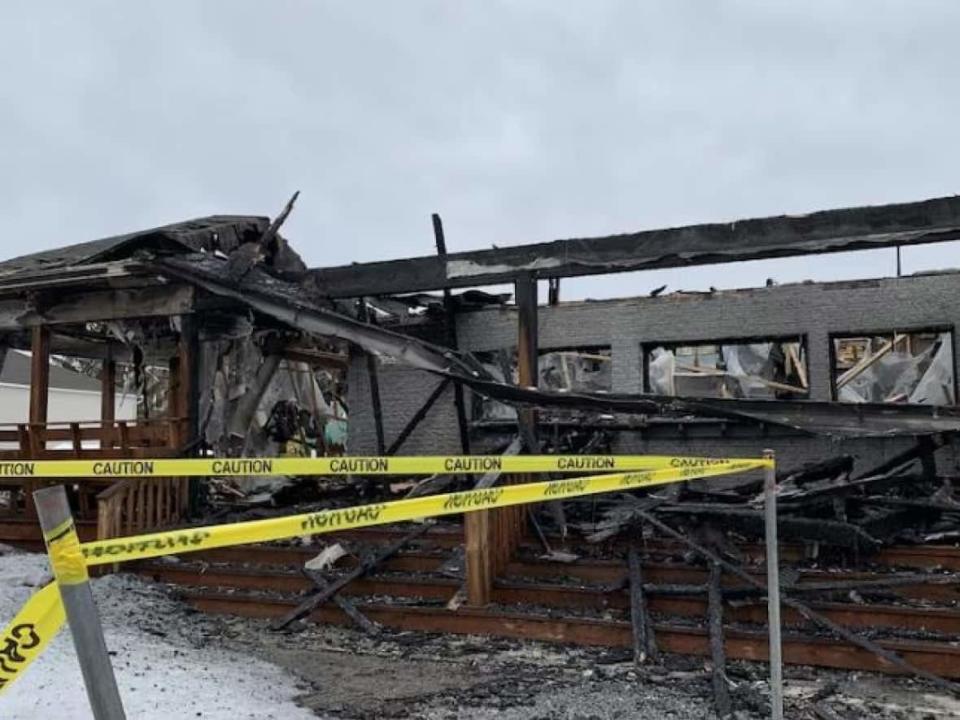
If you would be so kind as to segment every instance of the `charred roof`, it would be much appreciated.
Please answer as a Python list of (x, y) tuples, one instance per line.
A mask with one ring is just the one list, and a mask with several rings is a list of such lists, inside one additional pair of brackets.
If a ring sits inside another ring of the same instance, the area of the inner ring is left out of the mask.
[(45, 274), (52, 271), (128, 258), (138, 251), (145, 250), (161, 253), (182, 253), (219, 250), (229, 252), (244, 242), (257, 239), (265, 230), (269, 222), (267, 218), (258, 216), (213, 215), (135, 232), (64, 246), (26, 255), (0, 262), (0, 279), (5, 280)]

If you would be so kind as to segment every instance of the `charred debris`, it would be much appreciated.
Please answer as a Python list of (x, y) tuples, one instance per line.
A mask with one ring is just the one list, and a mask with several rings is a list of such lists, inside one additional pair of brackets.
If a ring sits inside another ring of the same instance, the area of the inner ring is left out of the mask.
[[(410, 259), (309, 269), (281, 232), (297, 195), (273, 218), (217, 215), (0, 262), (0, 339), (7, 352), (20, 349), (102, 379), (105, 401), (96, 433), (75, 421), (58, 430), (41, 397), (31, 397), (31, 424), (0, 433), (10, 456), (129, 456), (213, 454), (217, 456), (573, 453), (756, 456), (768, 447), (778, 453), (781, 540), (792, 548), (784, 571), (790, 606), (818, 632), (841, 638), (901, 669), (941, 680), (874, 643), (873, 633), (847, 630), (809, 607), (809, 602), (900, 602), (897, 586), (956, 583), (936, 562), (868, 578), (855, 574), (801, 582), (812, 568), (865, 569), (889, 547), (955, 545), (960, 536), (957, 472), (956, 325), (960, 318), (960, 283), (954, 271), (863, 281), (801, 284), (698, 293), (656, 291), (647, 297), (597, 302), (563, 302), (563, 278), (710, 263), (722, 272), (742, 261), (960, 239), (960, 199), (949, 197), (908, 204), (855, 208), (469, 252), (449, 252), (439, 216), (433, 216), (433, 253)], [(730, 681), (724, 673), (724, 608), (762, 598), (764, 586), (753, 579), (763, 528), (759, 478), (746, 476), (536, 507), (466, 532), (465, 549), (450, 552), (445, 572), (464, 581), (451, 592), (450, 607), (488, 605), (513, 558), (532, 552), (554, 565), (558, 583), (576, 563), (623, 561), (623, 579), (602, 592), (628, 592), (636, 662), (659, 658), (656, 597), (703, 597), (718, 708), (730, 710)], [(112, 518), (101, 536), (189, 522), (255, 517), (381, 498), (398, 498), (517, 480), (492, 474), (481, 477), (220, 479), (192, 483), (172, 513), (134, 513), (129, 483), (104, 486), (95, 497), (76, 497), (78, 518)], [(451, 521), (382, 542), (344, 574), (327, 565), (303, 570), (312, 589), (277, 624), (287, 627), (331, 599), (367, 633), (380, 628), (339, 591), (443, 527), (460, 527)], [(704, 569), (699, 582), (651, 581), (645, 565), (653, 551)], [(29, 515), (28, 487), (0, 487), (0, 506), (6, 515)], [(136, 402), (135, 422), (116, 422), (112, 403), (119, 392)], [(486, 292), (481, 288), (512, 284), (509, 292)]]

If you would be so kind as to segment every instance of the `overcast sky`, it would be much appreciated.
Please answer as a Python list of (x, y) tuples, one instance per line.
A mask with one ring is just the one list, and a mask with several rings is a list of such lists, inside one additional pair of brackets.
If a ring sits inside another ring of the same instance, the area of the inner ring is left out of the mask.
[[(4, 225), (3, 257), (214, 213), (275, 214), (296, 188), (303, 194), (284, 231), (312, 267), (433, 253), (430, 212), (442, 213), (451, 251), (865, 204), (909, 201), (956, 193), (960, 181), (959, 4), (954, 0), (755, 2), (626, 2), (360, 1), (55, 2), (8, 0), (0, 4), (0, 212)], [(889, 275), (895, 271), (892, 251), (711, 268), (638, 274), (565, 282), (565, 297), (632, 295), (666, 282), (673, 288), (726, 287), (817, 277)], [(904, 250), (905, 271), (960, 264), (955, 245)]]

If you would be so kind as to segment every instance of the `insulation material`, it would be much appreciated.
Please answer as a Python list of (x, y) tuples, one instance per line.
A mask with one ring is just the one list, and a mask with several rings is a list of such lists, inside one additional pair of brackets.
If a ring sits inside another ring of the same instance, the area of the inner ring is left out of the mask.
[(611, 359), (609, 349), (592, 351), (559, 351), (545, 353), (539, 357), (539, 388), (545, 390), (563, 390), (581, 392), (609, 392), (612, 386)]
[[(722, 355), (728, 374), (729, 384), (736, 386), (734, 397), (774, 397), (770, 387), (761, 381), (762, 377), (773, 381), (778, 361), (774, 357), (776, 347), (774, 343), (754, 343), (742, 345), (728, 345), (721, 348)], [(782, 353), (778, 363), (782, 364)]]
[(648, 380), (650, 392), (660, 395), (673, 396), (677, 394), (674, 380), (676, 372), (676, 363), (674, 353), (658, 347), (651, 352), (648, 368)]
[[(334, 425), (329, 439), (343, 445), (346, 415), (342, 407), (331, 405), (335, 400), (326, 397), (310, 365), (306, 362), (281, 360), (277, 355), (264, 355), (260, 338), (253, 334), (228, 340), (201, 343), (201, 377), (209, 383), (200, 389), (200, 413), (202, 432), (207, 445), (219, 456), (276, 456), (290, 453), (311, 454), (315, 447), (325, 448), (325, 425), (329, 419)], [(246, 489), (271, 483), (252, 478), (238, 484)]]
[(769, 342), (691, 345), (671, 348), (655, 347), (648, 355), (648, 389), (653, 393), (672, 396), (775, 399), (785, 397), (804, 397), (808, 395), (805, 352), (800, 342)]
[(837, 396), (842, 402), (861, 403), (901, 403), (943, 405), (955, 404), (952, 341), (950, 333), (940, 333), (934, 342), (916, 354), (911, 354), (910, 349), (920, 342), (920, 338), (901, 335), (888, 339), (876, 338), (874, 344), (880, 344), (873, 356), (866, 354), (859, 359), (861, 371), (856, 365), (846, 373), (857, 374), (846, 382), (843, 374), (839, 374)]

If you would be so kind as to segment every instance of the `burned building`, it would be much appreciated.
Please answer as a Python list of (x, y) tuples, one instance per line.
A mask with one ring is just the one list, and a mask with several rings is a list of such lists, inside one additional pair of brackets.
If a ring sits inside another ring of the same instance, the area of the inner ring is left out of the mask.
[[(644, 454), (749, 458), (770, 448), (778, 457), (785, 559), (794, 564), (787, 593), (825, 592), (816, 609), (791, 598), (787, 662), (957, 676), (960, 615), (948, 607), (911, 606), (902, 613), (890, 597), (946, 605), (956, 600), (960, 505), (954, 497), (960, 415), (956, 399), (958, 273), (946, 272), (862, 281), (796, 284), (602, 301), (560, 301), (563, 278), (960, 240), (960, 198), (913, 202), (448, 254), (439, 218), (434, 218), (437, 255), (331, 268), (307, 268), (278, 231), (292, 204), (276, 218), (216, 216), (19, 258), (0, 264), (0, 330), (4, 346), (31, 350), (33, 360), (30, 421), (0, 431), (3, 459), (311, 455)], [(319, 583), (298, 573), (325, 547), (295, 545), (224, 548), (203, 558), (218, 569), (143, 563), (136, 571), (190, 588), (186, 600), (199, 610), (279, 617), (282, 626), (301, 616), (375, 629), (370, 620), (400, 629), (495, 634), (598, 645), (634, 645), (639, 633), (655, 630), (665, 651), (705, 655), (724, 624), (689, 625), (722, 594), (720, 568), (745, 583), (728, 589), (743, 604), (728, 608), (730, 657), (762, 658), (756, 606), (764, 591), (753, 577), (765, 554), (756, 476), (735, 481), (678, 483), (667, 490), (481, 511), (415, 528), (375, 528), (332, 536), (355, 551), (336, 579)], [(387, 482), (358, 473), (346, 479), (308, 477), (261, 494), (235, 479), (104, 478), (71, 489), (82, 533), (109, 538), (167, 526), (244, 519), (523, 481), (519, 476), (454, 474)], [(51, 356), (102, 378), (103, 417), (60, 422), (46, 413), (46, 381)], [(27, 479), (0, 477), (0, 540), (39, 542)], [(137, 421), (116, 421), (111, 400), (120, 381), (138, 396)], [(879, 645), (839, 626), (908, 633)], [(869, 587), (876, 616), (837, 597)], [(836, 637), (808, 637), (825, 618)], [(831, 572), (865, 560), (872, 565), (842, 576)], [(494, 295), (481, 289), (506, 283), (514, 292)], [(340, 597), (348, 586), (364, 603)]]
[[(942, 273), (872, 280), (800, 284), (700, 293), (683, 293), (618, 300), (565, 302), (538, 307), (538, 386), (549, 391), (723, 400), (724, 413), (662, 417), (657, 414), (544, 410), (541, 421), (547, 434), (556, 426), (603, 429), (612, 432), (614, 453), (754, 456), (772, 446), (783, 464), (794, 466), (839, 454), (850, 454), (865, 466), (878, 465), (916, 443), (915, 421), (918, 416), (936, 418), (938, 409), (955, 406), (959, 274)], [(515, 367), (518, 310), (514, 304), (499, 303), (456, 313), (458, 347), (481, 358), (498, 379), (504, 376), (497, 359), (506, 353), (512, 372)], [(437, 377), (386, 360), (380, 367), (382, 416), (387, 435), (396, 435), (440, 381)], [(450, 388), (400, 450), (406, 454), (460, 451), (453, 392)], [(365, 359), (354, 356), (350, 374), (350, 449), (359, 454), (377, 452)], [(468, 400), (469, 419), (477, 442), (495, 446), (501, 435), (513, 433), (517, 414), (512, 407), (478, 397)], [(856, 416), (884, 412), (886, 405), (903, 414), (903, 424), (874, 429)], [(835, 420), (821, 425), (802, 417), (806, 400), (828, 412), (833, 407)], [(943, 473), (956, 473), (954, 450), (950, 444), (937, 455)], [(443, 328), (434, 323), (433, 338), (440, 342)], [(777, 417), (778, 405), (787, 417)]]

